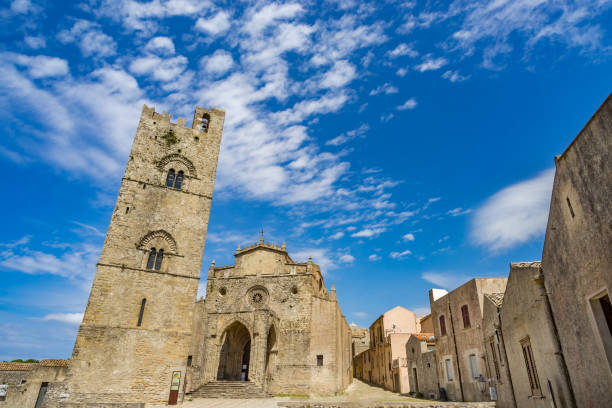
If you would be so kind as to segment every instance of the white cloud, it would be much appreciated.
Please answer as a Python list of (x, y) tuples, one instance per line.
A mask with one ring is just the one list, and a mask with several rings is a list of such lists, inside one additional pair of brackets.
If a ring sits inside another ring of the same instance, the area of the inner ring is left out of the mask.
[(275, 3), (270, 3), (258, 10), (250, 12), (250, 16), (242, 28), (253, 36), (257, 34), (281, 20), (286, 20), (294, 17), (303, 12), (303, 7), (298, 3), (279, 4)]
[(444, 72), (442, 76), (442, 78), (449, 80), (451, 82), (462, 82), (470, 78), (470, 75), (465, 76), (459, 75), (461, 74), (457, 71), (449, 70), (445, 72)]
[(411, 310), (415, 313), (417, 317), (423, 317), (431, 313), (430, 310), (429, 306), (420, 306), (422, 307), (418, 307), (410, 309)]
[(376, 254), (372, 254), (368, 256), (368, 260), (371, 261), (377, 261), (381, 259), (382, 258), (378, 255)]
[(483, 67), (490, 69), (499, 69), (500, 65), (496, 61), (501, 55), (510, 53), (515, 45), (523, 46), (528, 57), (535, 46), (544, 41), (560, 43), (572, 48), (577, 48), (584, 52), (601, 49), (602, 29), (593, 19), (612, 7), (611, 1), (591, 0), (570, 1), (564, 0), (549, 2), (538, 0), (495, 1), (481, 0), (456, 7), (455, 13), (460, 12), (465, 13), (461, 28), (453, 33), (451, 40), (456, 46), (464, 50), (466, 55), (471, 55), (477, 49), (483, 50)]
[(506, 187), (487, 199), (481, 207), (477, 209), (472, 219), (470, 235), (475, 244), (486, 247), (492, 251), (496, 251), (516, 246), (541, 236), (545, 231), (547, 221), (554, 174), (554, 169), (549, 169), (539, 174), (535, 177)]
[(387, 56), (388, 56), (393, 59), (397, 58), (401, 56), (408, 56), (413, 58), (418, 56), (418, 52), (411, 47), (413, 46), (403, 43), (401, 43), (394, 49), (387, 52)]
[(196, 299), (199, 300), (206, 297), (206, 282), (200, 281), (198, 284), (198, 289)]
[(366, 132), (371, 128), (366, 124), (362, 124), (357, 128), (342, 134), (330, 140), (325, 143), (326, 145), (337, 146), (345, 143), (358, 137), (365, 137)]
[(12, 12), (19, 14), (26, 14), (32, 10), (33, 6), (30, 0), (15, 0), (11, 3), (10, 8)]
[(339, 261), (343, 263), (352, 263), (355, 261), (355, 257), (350, 254), (345, 254), (341, 256), (340, 255)]
[(17, 65), (27, 67), (29, 76), (33, 78), (42, 78), (63, 76), (68, 74), (69, 70), (67, 61), (63, 59), (41, 55), (37, 56), (28, 56), (19, 54), (7, 53), (2, 53), (2, 57), (12, 61)]
[(345, 236), (344, 232), (340, 231), (339, 231), (329, 237), (332, 240), (337, 240)]
[(371, 96), (377, 95), (382, 93), (387, 94), (394, 94), (399, 92), (398, 88), (394, 86), (389, 83), (385, 83), (385, 84), (377, 86), (376, 88), (372, 90), (369, 94)]
[(130, 71), (139, 75), (149, 75), (156, 80), (166, 82), (174, 80), (183, 73), (187, 65), (188, 61), (184, 56), (179, 55), (175, 57), (167, 58), (161, 58), (157, 56), (149, 55), (150, 56), (141, 57), (134, 59), (129, 66)]
[(355, 233), (351, 234), (351, 237), (358, 237), (371, 238), (377, 236), (386, 231), (386, 228), (365, 228)]
[(82, 321), (84, 313), (54, 313), (45, 315), (42, 319), (44, 321), (57, 321), (74, 325), (80, 325)]
[(443, 57), (433, 58), (430, 53), (424, 57), (424, 58), (422, 63), (418, 64), (414, 67), (416, 71), (423, 72), (433, 70), (437, 70), (448, 63), (447, 59)]
[(394, 259), (404, 259), (404, 258), (412, 253), (410, 250), (405, 250), (401, 252), (399, 252), (395, 251), (390, 253), (390, 257)]
[(206, 72), (216, 75), (222, 75), (232, 68), (234, 62), (232, 56), (229, 52), (222, 50), (216, 50), (214, 54), (210, 56), (203, 56), (200, 62)]
[(60, 41), (65, 44), (72, 43), (77, 43), (84, 57), (94, 57), (101, 58), (111, 56), (116, 54), (116, 43), (111, 37), (101, 31), (99, 25), (90, 21), (84, 20), (78, 20), (70, 30), (63, 30), (59, 32), (57, 36)]
[(451, 272), (445, 272), (430, 271), (422, 273), (421, 278), (437, 286), (448, 290), (452, 290), (460, 286), (472, 278), (468, 276), (463, 274), (459, 274)]
[(410, 110), (414, 109), (417, 105), (417, 102), (415, 98), (411, 98), (409, 99), (401, 105), (396, 108), (401, 111), (406, 110)]
[(347, 61), (341, 60), (335, 62), (331, 69), (325, 73), (320, 83), (321, 88), (339, 88), (344, 86), (351, 82), (356, 76), (356, 71), (354, 65), (353, 65)]
[(447, 212), (447, 214), (452, 216), (454, 217), (471, 213), (472, 210), (470, 209), (464, 209), (460, 207), (457, 208), (453, 209), (452, 209)]
[(219, 11), (214, 17), (210, 18), (200, 18), (196, 21), (195, 28), (200, 31), (205, 32), (211, 35), (215, 36), (223, 33), (229, 29), (231, 25), (230, 16), (227, 12), (223, 11)]
[(404, 77), (408, 72), (409, 71), (405, 68), (399, 68), (396, 72), (397, 75), (401, 77)]
[(30, 48), (34, 49), (38, 49), (46, 47), (46, 39), (42, 36), (24, 36), (24, 41)]
[(406, 233), (402, 238), (406, 241), (414, 241), (415, 239), (415, 238), (414, 234), (410, 233)]
[(173, 55), (175, 52), (175, 47), (173, 42), (171, 38), (162, 36), (158, 36), (153, 38), (146, 44), (145, 49), (148, 51), (160, 54), (161, 55)]
[(357, 311), (359, 312), (354, 312), (353, 315), (358, 318), (363, 318), (361, 319), (368, 317), (368, 313), (364, 312), (361, 312)]

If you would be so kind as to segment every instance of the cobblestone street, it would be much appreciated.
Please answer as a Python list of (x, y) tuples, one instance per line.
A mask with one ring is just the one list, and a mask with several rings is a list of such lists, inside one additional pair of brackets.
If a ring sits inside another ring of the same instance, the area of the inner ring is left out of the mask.
[[(288, 397), (279, 397), (264, 399), (195, 399), (190, 402), (188, 397), (180, 407), (185, 408), (236, 408), (240, 407), (257, 408), (274, 408), (278, 407), (297, 408), (351, 408), (355, 407), (364, 408), (368, 407), (377, 408), (397, 408), (458, 407), (482, 408), (495, 406), (493, 402), (483, 403), (458, 403), (433, 401), (410, 398), (376, 387), (372, 386), (353, 378), (353, 382), (342, 395), (331, 397), (294, 398)], [(147, 408), (157, 408), (166, 407), (165, 405), (146, 405)]]

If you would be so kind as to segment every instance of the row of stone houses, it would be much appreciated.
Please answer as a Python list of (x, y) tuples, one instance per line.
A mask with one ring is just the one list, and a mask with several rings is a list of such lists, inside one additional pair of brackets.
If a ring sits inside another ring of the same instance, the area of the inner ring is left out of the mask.
[[(393, 342), (387, 326), (378, 323), (388, 312), (371, 325), (371, 348), (355, 357), (354, 368), (356, 377), (397, 392), (422, 393), (425, 397), (465, 401), (497, 400), (497, 407), (595, 407), (612, 406), (612, 306), (610, 299), (612, 279), (612, 96), (611, 94), (562, 155), (555, 157), (556, 170), (541, 262), (511, 263), (508, 278), (481, 278), (473, 279), (450, 292), (435, 288), (429, 292), (431, 315), (427, 316), (428, 327), (423, 323), (414, 331), (406, 330), (403, 338), (406, 350), (400, 355), (401, 346)], [(401, 317), (412, 323), (411, 316), (405, 313)]]

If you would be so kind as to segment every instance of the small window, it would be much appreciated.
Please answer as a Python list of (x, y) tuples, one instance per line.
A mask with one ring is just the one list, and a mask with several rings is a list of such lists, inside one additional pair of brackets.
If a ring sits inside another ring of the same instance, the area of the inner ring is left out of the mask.
[(446, 359), (445, 361), (447, 380), (449, 381), (453, 381), (453, 376), (452, 363), (450, 359)]
[(125, 214), (128, 214), (130, 209), (130, 207), (126, 207)]
[(206, 114), (204, 114), (201, 121), (201, 126), (200, 131), (204, 132), (208, 132), (207, 131), (209, 127), (209, 116)]
[(140, 327), (142, 323), (144, 313), (146, 302), (146, 298), (143, 298), (141, 302), (141, 305), (138, 319), (137, 326)]
[(163, 249), (160, 249), (157, 254), (157, 256), (155, 262), (155, 270), (160, 270), (162, 263), (164, 251)]
[(445, 316), (443, 315), (439, 317), (440, 327), (440, 331), (442, 336), (446, 335), (447, 334), (446, 329), (445, 320)]
[(462, 317), (463, 321), (464, 328), (468, 328), (471, 326), (470, 321), (469, 313), (467, 305), (463, 305), (461, 308)]
[(192, 364), (192, 356), (190, 356), (192, 355), (188, 356), (187, 361), (187, 365), (189, 368)]
[(541, 395), (541, 390), (534, 359), (532, 349), (530, 344), (530, 340), (531, 339), (527, 338), (521, 341), (522, 350), (528, 378), (530, 385), (532, 395)]
[(317, 355), (317, 366), (323, 366), (323, 355)]
[(174, 188), (178, 190), (180, 190), (182, 185), (183, 177), (184, 174), (183, 171), (179, 171), (177, 174), (177, 176), (174, 184)]
[(174, 186), (175, 176), (175, 171), (174, 169), (170, 169), (168, 172), (166, 180), (166, 186), (168, 187), (172, 187)]
[(155, 262), (156, 257), (157, 253), (155, 248), (152, 248), (150, 251), (147, 263), (147, 269), (151, 270), (154, 268)]
[(475, 354), (470, 354), (469, 356), (469, 360), (471, 372), (473, 378), (479, 378), (481, 374), (479, 365), (478, 358)]
[(574, 218), (575, 216), (575, 214), (570, 200), (569, 197), (566, 197), (566, 201), (570, 212), (571, 217)]
[(599, 337), (603, 346), (603, 351), (610, 367), (612, 370), (612, 305), (609, 294), (606, 290), (605, 290), (588, 300), (593, 314), (595, 326), (595, 332)]

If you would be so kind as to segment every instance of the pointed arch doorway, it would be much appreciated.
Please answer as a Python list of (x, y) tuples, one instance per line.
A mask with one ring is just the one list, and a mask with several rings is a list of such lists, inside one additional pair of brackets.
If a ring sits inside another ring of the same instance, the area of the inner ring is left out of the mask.
[(225, 330), (221, 338), (222, 344), (217, 375), (217, 380), (234, 381), (249, 381), (250, 351), (251, 353), (251, 337), (247, 328), (241, 322), (234, 322)]

